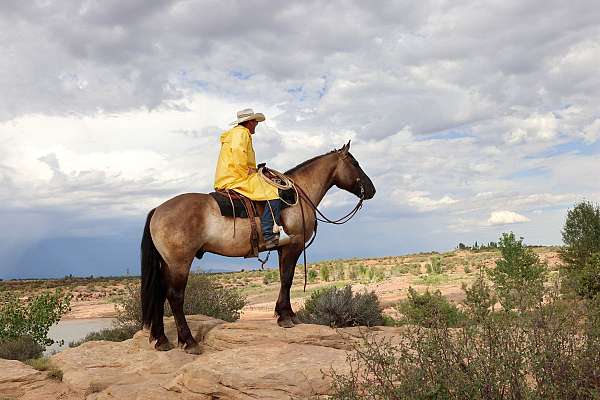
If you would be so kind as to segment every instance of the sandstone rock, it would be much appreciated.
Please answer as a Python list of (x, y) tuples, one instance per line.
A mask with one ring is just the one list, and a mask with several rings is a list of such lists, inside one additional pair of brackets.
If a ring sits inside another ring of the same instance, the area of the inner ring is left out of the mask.
[(18, 397), (23, 395), (28, 390), (31, 388), (39, 387), (44, 380), (44, 375), (40, 372), (18, 361), (0, 359), (0, 371), (2, 371), (0, 378), (0, 395), (5, 396)]
[(27, 365), (18, 361), (0, 359), (0, 399), (6, 399), (16, 398), (26, 400), (30, 399), (43, 400), (49, 400), (62, 399), (67, 400), (84, 398), (73, 391), (66, 385), (62, 383), (48, 378), (46, 373), (38, 371)]
[[(229, 323), (203, 316), (189, 316), (188, 322), (196, 338), (202, 341), (204, 353), (198, 356), (190, 355), (177, 348), (167, 352), (156, 352), (148, 341), (148, 332), (140, 331), (131, 339), (121, 343), (105, 342), (88, 342), (76, 348), (66, 350), (53, 356), (51, 361), (63, 371), (63, 386), (79, 396), (90, 400), (111, 399), (259, 399), (281, 399), (317, 397), (328, 393), (331, 382), (323, 373), (333, 368), (340, 372), (346, 370), (346, 355), (363, 328), (350, 328), (337, 330), (315, 325), (299, 325), (291, 329), (282, 329), (273, 321), (244, 321)], [(10, 388), (15, 397), (24, 396), (29, 386), (38, 385), (45, 387), (51, 385), (40, 373), (17, 362), (20, 367), (10, 374), (0, 371), (0, 387)], [(165, 318), (166, 335), (176, 345), (176, 330), (172, 318)], [(400, 332), (397, 328), (375, 328), (376, 334), (393, 338)], [(21, 384), (8, 382), (30, 382)]]

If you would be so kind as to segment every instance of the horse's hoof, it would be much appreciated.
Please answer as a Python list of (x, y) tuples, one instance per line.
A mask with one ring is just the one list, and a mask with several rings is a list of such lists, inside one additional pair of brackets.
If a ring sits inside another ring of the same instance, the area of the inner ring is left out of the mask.
[(304, 323), (297, 317), (297, 316), (293, 316), (291, 319), (294, 325), (299, 325)]
[(164, 341), (161, 343), (157, 342), (155, 345), (155, 349), (159, 351), (168, 351), (173, 349), (173, 347), (169, 341), (167, 340), (168, 341)]
[(281, 327), (286, 328), (290, 328), (294, 327), (294, 323), (293, 323), (291, 318), (285, 318), (287, 319), (278, 320), (278, 325)]
[(201, 346), (197, 343), (194, 344), (190, 345), (189, 345), (184, 348), (184, 351), (189, 354), (195, 355), (199, 355), (202, 354), (202, 350)]

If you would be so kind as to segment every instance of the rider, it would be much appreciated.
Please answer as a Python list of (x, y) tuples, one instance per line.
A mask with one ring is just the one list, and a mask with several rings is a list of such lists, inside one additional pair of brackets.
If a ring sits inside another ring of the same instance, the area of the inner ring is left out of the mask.
[(215, 189), (220, 190), (228, 189), (233, 190), (253, 200), (266, 201), (265, 208), (261, 218), (261, 224), (266, 250), (275, 249), (279, 244), (279, 231), (274, 232), (274, 220), (277, 225), (281, 225), (281, 203), (277, 187), (270, 184), (257, 173), (257, 168), (252, 141), (252, 136), (258, 123), (265, 120), (265, 116), (261, 113), (255, 113), (249, 108), (237, 112), (237, 120), (230, 124), (236, 126), (220, 135), (221, 148), (215, 175)]

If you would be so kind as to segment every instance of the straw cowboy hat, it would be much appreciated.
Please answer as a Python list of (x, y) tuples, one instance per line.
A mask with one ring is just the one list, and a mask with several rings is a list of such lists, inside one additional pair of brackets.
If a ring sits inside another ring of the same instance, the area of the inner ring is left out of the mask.
[(231, 125), (236, 125), (246, 121), (253, 120), (253, 119), (257, 121), (257, 122), (261, 122), (265, 120), (265, 118), (264, 114), (260, 113), (254, 113), (252, 109), (248, 108), (237, 112), (237, 120), (231, 123)]

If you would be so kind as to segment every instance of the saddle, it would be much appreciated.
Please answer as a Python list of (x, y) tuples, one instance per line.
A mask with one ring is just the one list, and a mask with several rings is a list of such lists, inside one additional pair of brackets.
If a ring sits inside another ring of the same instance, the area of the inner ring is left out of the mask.
[[(250, 241), (252, 250), (245, 258), (258, 257), (259, 249), (259, 236), (256, 218), (261, 216), (267, 201), (255, 201), (232, 190), (224, 191), (218, 190), (209, 194), (217, 202), (222, 216), (236, 218), (249, 218), (251, 227)], [(292, 189), (283, 191), (279, 189), (279, 195), (282, 200), (282, 209), (286, 208), (296, 203), (296, 192)]]

